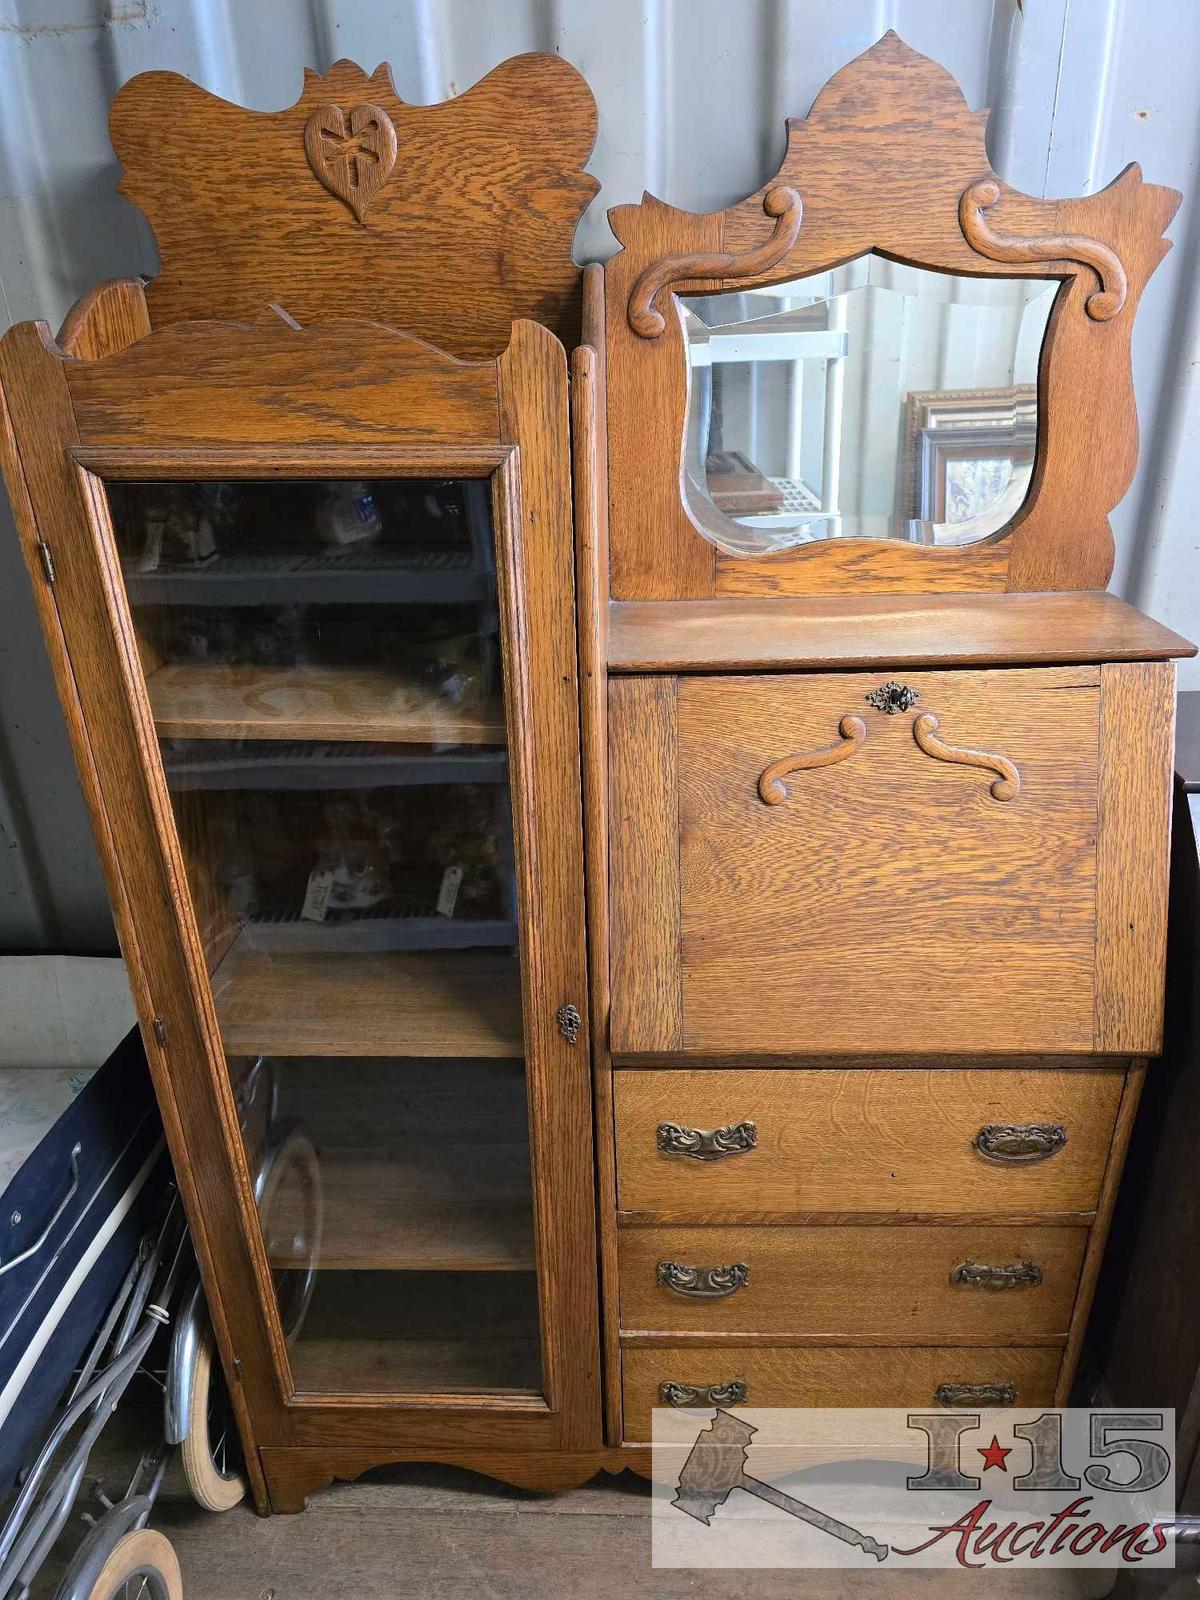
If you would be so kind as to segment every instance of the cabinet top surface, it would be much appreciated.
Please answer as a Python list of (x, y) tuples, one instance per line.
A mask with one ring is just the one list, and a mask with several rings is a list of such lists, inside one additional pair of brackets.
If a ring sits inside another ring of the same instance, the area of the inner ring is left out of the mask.
[(1098, 590), (1028, 594), (840, 595), (676, 601), (618, 601), (609, 605), (608, 666), (614, 672), (875, 668), (891, 664), (928, 665), (1060, 664), (1086, 661), (1163, 659), (1196, 655), (1196, 646), (1114, 595)]

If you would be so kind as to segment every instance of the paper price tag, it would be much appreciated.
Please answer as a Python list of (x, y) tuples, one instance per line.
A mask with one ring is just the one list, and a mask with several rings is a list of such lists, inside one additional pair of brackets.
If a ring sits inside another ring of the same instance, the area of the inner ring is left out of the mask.
[(445, 869), (437, 898), (436, 908), (439, 915), (453, 918), (458, 894), (464, 877), (463, 868), (453, 864)]
[(330, 894), (333, 885), (334, 873), (328, 869), (314, 869), (309, 877), (303, 905), (300, 913), (301, 919), (319, 922), (324, 921), (327, 913)]

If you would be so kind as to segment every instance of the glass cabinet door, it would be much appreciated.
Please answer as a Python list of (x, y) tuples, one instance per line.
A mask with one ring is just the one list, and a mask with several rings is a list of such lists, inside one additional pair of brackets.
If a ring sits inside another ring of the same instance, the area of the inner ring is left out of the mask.
[(542, 1393), (512, 813), (500, 629), (487, 481), (348, 480), (108, 483), (110, 509), (201, 938), (296, 1389), (303, 1393)]

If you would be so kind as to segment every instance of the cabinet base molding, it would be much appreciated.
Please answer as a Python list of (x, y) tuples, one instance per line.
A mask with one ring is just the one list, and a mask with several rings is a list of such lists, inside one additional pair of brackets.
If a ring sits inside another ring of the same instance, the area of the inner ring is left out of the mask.
[(380, 1448), (374, 1449), (262, 1448), (259, 1453), (267, 1496), (266, 1502), (255, 1501), (260, 1514), (301, 1512), (306, 1506), (308, 1497), (337, 1481), (350, 1481), (378, 1467), (418, 1463), (457, 1467), (527, 1490), (548, 1493), (564, 1491), (584, 1484), (601, 1471), (618, 1472), (630, 1465), (621, 1449), (574, 1452), (553, 1451), (512, 1453), (484, 1450), (409, 1450)]

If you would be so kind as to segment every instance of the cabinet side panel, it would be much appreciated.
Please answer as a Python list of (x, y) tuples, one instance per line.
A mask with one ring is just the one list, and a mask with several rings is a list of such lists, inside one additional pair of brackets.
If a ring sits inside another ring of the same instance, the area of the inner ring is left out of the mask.
[(677, 687), (675, 678), (638, 678), (611, 682), (609, 693), (609, 783), (611, 934), (611, 1001), (610, 1046), (614, 1055), (674, 1050), (682, 1043), (676, 705)]
[(1155, 1054), (1161, 1049), (1165, 959), (1174, 719), (1175, 668), (1172, 661), (1106, 664), (1101, 673), (1099, 752), (1095, 1050), (1100, 1053)]

